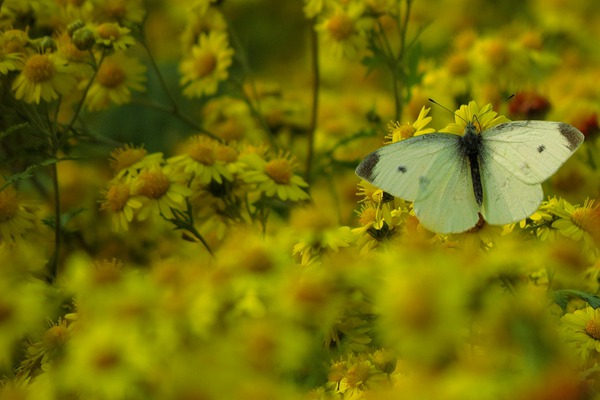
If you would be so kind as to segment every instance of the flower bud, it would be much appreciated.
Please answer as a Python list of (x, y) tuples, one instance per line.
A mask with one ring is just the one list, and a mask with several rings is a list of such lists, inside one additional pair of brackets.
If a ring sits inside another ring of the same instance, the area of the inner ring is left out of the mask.
[(76, 31), (85, 26), (85, 23), (81, 20), (79, 19), (69, 24), (66, 29), (69, 36), (69, 37), (73, 38), (73, 35)]
[(82, 51), (90, 50), (92, 48), (96, 41), (94, 34), (90, 29), (84, 27), (79, 29), (74, 32), (72, 36), (72, 40), (76, 48)]

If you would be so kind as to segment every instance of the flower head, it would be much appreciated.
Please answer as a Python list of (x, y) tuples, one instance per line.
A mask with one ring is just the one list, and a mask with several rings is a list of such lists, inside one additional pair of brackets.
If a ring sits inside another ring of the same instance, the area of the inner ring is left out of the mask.
[[(136, 58), (131, 58), (126, 56), (120, 51), (109, 56), (104, 59), (90, 88), (86, 99), (86, 103), (90, 111), (101, 110), (107, 108), (111, 102), (117, 104), (124, 104), (131, 102), (132, 91), (144, 91), (143, 83), (146, 79), (145, 75), (146, 67), (139, 62)], [(85, 81), (80, 84), (84, 87), (89, 83)]]
[(426, 128), (433, 118), (427, 115), (431, 109), (423, 107), (420, 112), (416, 121), (412, 124), (408, 123), (393, 122), (388, 125), (388, 128), (390, 132), (386, 137), (386, 143), (392, 143), (415, 136), (431, 133), (435, 131), (433, 128)]
[(191, 195), (191, 190), (179, 183), (175, 182), (171, 174), (171, 169), (158, 166), (154, 166), (143, 170), (134, 179), (132, 186), (132, 194), (140, 196), (145, 200), (138, 216), (139, 220), (144, 220), (151, 214), (161, 214), (167, 218), (174, 218), (172, 209), (177, 209), (181, 210), (185, 209), (185, 198)]
[(141, 208), (143, 204), (140, 199), (132, 195), (132, 183), (131, 179), (112, 183), (107, 190), (101, 192), (104, 198), (101, 203), (100, 209), (107, 212), (111, 215), (112, 224), (112, 228), (115, 232), (120, 230), (127, 231), (129, 223), (133, 220), (135, 213)]
[(335, 11), (331, 13), (315, 26), (315, 29), (322, 34), (326, 46), (334, 57), (347, 57), (352, 58), (356, 56), (360, 50), (366, 46), (365, 32), (371, 26), (372, 22), (367, 18), (363, 16), (364, 6), (361, 2), (354, 2), (346, 7), (336, 7)]
[(193, 46), (191, 50), (191, 55), (183, 60), (180, 65), (180, 70), (182, 74), (180, 83), (183, 87), (183, 93), (189, 97), (199, 97), (216, 93), (219, 83), (228, 78), (228, 69), (232, 62), (233, 51), (229, 46), (227, 36), (224, 32), (213, 31), (207, 34), (201, 34), (197, 45)]
[(268, 197), (277, 197), (282, 200), (298, 201), (305, 200), (309, 198), (308, 194), (301, 188), (309, 186), (302, 178), (294, 173), (294, 165), (293, 161), (289, 156), (281, 155), (268, 161), (255, 154), (247, 154), (241, 160), (249, 166), (249, 170), (243, 173), (243, 179), (248, 183), (256, 185), (259, 191)]
[(191, 138), (184, 147), (184, 154), (178, 156), (172, 157), (168, 160), (169, 164), (173, 166), (176, 171), (183, 173), (185, 180), (193, 179), (196, 183), (207, 184), (213, 180), (218, 183), (222, 183), (224, 179), (230, 181), (234, 179), (228, 165), (237, 160), (237, 150), (230, 146), (223, 145), (212, 139), (200, 135), (196, 135)]
[(130, 34), (130, 29), (120, 26), (118, 23), (106, 22), (98, 25), (94, 28), (94, 34), (96, 38), (96, 43), (108, 48), (111, 48), (115, 50), (125, 50), (136, 43), (134, 38)]
[(590, 361), (592, 363), (599, 360), (600, 348), (600, 309), (595, 309), (589, 306), (584, 309), (575, 311), (566, 315), (561, 318), (560, 323), (561, 330), (564, 340), (574, 348), (584, 362)]
[(0, 192), (0, 243), (13, 242), (19, 239), (23, 235), (34, 228), (35, 216), (30, 212), (30, 208), (25, 204), (19, 200), (19, 196), (16, 190), (9, 186)]
[(504, 122), (510, 122), (505, 116), (497, 116), (497, 113), (492, 110), (492, 105), (488, 104), (481, 108), (479, 106), (475, 101), (470, 101), (468, 105), (463, 105), (455, 113), (455, 122), (448, 125), (441, 131), (463, 135), (467, 124), (471, 123), (475, 125), (476, 130), (480, 133), (487, 129)]
[(17, 99), (21, 99), (28, 103), (39, 103), (41, 99), (47, 102), (58, 99), (59, 95), (65, 95), (74, 88), (77, 82), (75, 77), (72, 76), (71, 71), (66, 61), (57, 54), (53, 53), (40, 54), (36, 53), (29, 56), (26, 61), (21, 72), (13, 81), (12, 88)]
[(600, 204), (594, 204), (594, 200), (587, 199), (582, 207), (574, 207), (563, 199), (561, 204), (564, 205), (564, 208), (556, 210), (559, 218), (551, 224), (553, 229), (558, 229), (560, 233), (575, 240), (579, 240), (583, 239), (592, 246), (600, 246)]

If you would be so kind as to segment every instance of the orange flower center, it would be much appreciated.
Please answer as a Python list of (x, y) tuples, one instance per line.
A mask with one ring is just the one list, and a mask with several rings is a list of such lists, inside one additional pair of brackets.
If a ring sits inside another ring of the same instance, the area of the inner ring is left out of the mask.
[(361, 225), (365, 226), (375, 221), (376, 217), (376, 209), (372, 208), (366, 208), (361, 212), (359, 220), (361, 224)]
[(585, 327), (585, 331), (588, 336), (596, 340), (600, 340), (600, 322), (597, 318), (593, 318), (588, 321), (588, 322)]
[(236, 161), (238, 156), (238, 155), (237, 151), (233, 148), (228, 146), (219, 146), (216, 150), (216, 159), (220, 161), (222, 161), (226, 163), (230, 163)]
[(122, 68), (117, 64), (108, 62), (104, 62), (100, 68), (96, 77), (96, 80), (103, 86), (109, 88), (114, 88), (120, 85), (125, 81), (126, 75)]
[(202, 142), (194, 143), (189, 152), (189, 155), (196, 161), (202, 164), (207, 165), (213, 165), (216, 158), (214, 149), (209, 144)]
[(65, 343), (67, 339), (68, 335), (68, 330), (66, 325), (56, 325), (47, 330), (43, 338), (44, 344), (46, 347), (53, 348), (59, 347)]
[(292, 176), (292, 167), (289, 161), (285, 159), (276, 159), (266, 163), (265, 170), (268, 176), (273, 179), (276, 183), (281, 184), (288, 184)]
[(491, 43), (487, 49), (487, 56), (488, 60), (492, 66), (498, 67), (506, 65), (508, 62), (510, 57), (509, 55), (509, 51), (505, 43), (499, 41), (495, 41)]
[(108, 210), (116, 213), (124, 209), (130, 197), (130, 188), (128, 184), (122, 183), (110, 187), (106, 196), (106, 200), (102, 205), (102, 209)]
[(449, 58), (448, 63), (448, 68), (451, 74), (455, 76), (463, 76), (467, 74), (470, 70), (470, 64), (468, 59), (461, 54), (455, 54)]
[(103, 39), (113, 40), (113, 41), (117, 39), (121, 36), (120, 33), (118, 24), (112, 23), (104, 23), (97, 27), (97, 32), (99, 36)]
[(208, 52), (201, 52), (196, 58), (194, 64), (194, 68), (197, 75), (200, 78), (207, 76), (215, 70), (217, 65), (217, 58), (214, 53)]
[(580, 208), (575, 210), (572, 214), (572, 219), (573, 223), (583, 230), (587, 232), (594, 240), (600, 243), (600, 206), (596, 206), (592, 208)]
[(121, 361), (121, 357), (115, 350), (108, 350), (98, 353), (94, 358), (94, 366), (99, 370), (109, 370), (115, 368)]
[(160, 171), (144, 171), (139, 177), (143, 184), (139, 192), (142, 195), (151, 199), (159, 199), (166, 194), (170, 186), (170, 182), (167, 176), (166, 176)]
[(354, 26), (353, 22), (350, 17), (345, 14), (339, 14), (332, 17), (327, 23), (326, 27), (332, 37), (338, 41), (346, 40), (353, 32)]
[(19, 209), (18, 198), (18, 194), (13, 188), (9, 187), (3, 190), (0, 194), (0, 223), (7, 221), (13, 218), (17, 213)]
[(370, 366), (366, 362), (362, 362), (351, 366), (348, 370), (346, 375), (347, 383), (349, 387), (354, 388), (358, 387), (361, 383), (366, 382), (369, 377), (370, 373)]
[(23, 69), (23, 73), (27, 79), (35, 83), (47, 81), (53, 77), (55, 72), (55, 68), (53, 63), (47, 55), (35, 54), (29, 58), (25, 65)]

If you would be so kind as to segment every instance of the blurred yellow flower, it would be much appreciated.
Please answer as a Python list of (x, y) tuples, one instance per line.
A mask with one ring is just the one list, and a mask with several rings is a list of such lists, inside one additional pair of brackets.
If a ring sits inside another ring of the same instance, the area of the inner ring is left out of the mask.
[(465, 128), (468, 123), (474, 124), (477, 132), (482, 132), (489, 128), (504, 122), (510, 122), (505, 116), (497, 116), (497, 114), (492, 108), (492, 104), (487, 104), (481, 108), (475, 101), (471, 101), (466, 105), (462, 105), (454, 114), (454, 118), (455, 122), (449, 124), (440, 131), (462, 135), (464, 134)]
[(19, 200), (19, 193), (13, 188), (10, 185), (0, 192), (0, 243), (10, 243), (20, 239), (25, 234), (29, 231), (33, 230), (35, 226), (35, 217), (31, 212), (31, 206)]
[(125, 50), (129, 47), (135, 45), (136, 41), (130, 34), (130, 29), (121, 26), (117, 23), (105, 22), (94, 27), (93, 31), (96, 38), (96, 43), (108, 48), (111, 48), (118, 51), (121, 50)]
[(291, 157), (283, 155), (272, 159), (268, 161), (255, 154), (248, 154), (241, 157), (241, 162), (246, 164), (249, 168), (242, 175), (243, 180), (248, 183), (256, 185), (259, 191), (268, 197), (276, 197), (282, 200), (299, 201), (308, 199), (310, 195), (303, 189), (309, 185), (302, 178), (294, 173), (294, 163)]
[(600, 350), (600, 309), (595, 309), (589, 306), (584, 309), (574, 311), (563, 316), (560, 320), (560, 327), (563, 338), (568, 344), (572, 346), (583, 361), (592, 365), (599, 360)]
[(135, 211), (136, 212), (141, 208), (143, 204), (140, 199), (132, 195), (132, 182), (130, 179), (111, 183), (108, 189), (101, 192), (103, 199), (99, 208), (111, 214), (112, 227), (113, 231), (128, 230), (128, 224), (133, 220)]
[(331, 55), (338, 58), (343, 57), (354, 58), (367, 45), (366, 36), (366, 32), (372, 25), (372, 21), (363, 15), (365, 6), (362, 2), (352, 2), (346, 6), (337, 6), (334, 11), (322, 19), (314, 28), (320, 33), (324, 42), (324, 46)]
[(182, 211), (186, 209), (185, 198), (192, 194), (191, 190), (185, 186), (172, 180), (170, 168), (162, 168), (158, 166), (155, 166), (142, 170), (132, 183), (132, 194), (141, 196), (146, 199), (139, 211), (138, 218), (142, 221), (146, 219), (151, 215), (161, 215), (167, 218), (174, 218), (172, 209), (177, 209)]
[(28, 42), (29, 39), (25, 31), (17, 30), (8, 30), (0, 34), (0, 74), (5, 75), (10, 71), (13, 71), (21, 69), (25, 63), (25, 46)]
[[(145, 73), (146, 67), (137, 60), (139, 59), (126, 56), (123, 52), (117, 52), (108, 56), (104, 59), (90, 88), (85, 101), (87, 106), (90, 111), (95, 111), (108, 108), (111, 103), (119, 105), (131, 102), (132, 91), (145, 91), (143, 83), (146, 79)], [(88, 81), (83, 81), (80, 85), (82, 88), (88, 85)]]
[(180, 83), (183, 88), (184, 95), (191, 97), (199, 97), (216, 93), (219, 83), (228, 78), (228, 69), (232, 62), (233, 51), (229, 46), (227, 35), (222, 32), (213, 31), (207, 34), (200, 34), (198, 44), (191, 47), (191, 54), (181, 61), (180, 68), (182, 75)]
[(201, 135), (195, 135), (187, 141), (183, 148), (184, 154), (169, 158), (167, 162), (173, 167), (175, 171), (182, 172), (184, 180), (192, 180), (196, 183), (207, 184), (213, 180), (218, 183), (222, 183), (224, 179), (229, 181), (233, 180), (233, 176), (227, 165), (237, 160), (237, 151), (232, 147), (226, 145), (222, 145), (214, 140)]
[(20, 73), (13, 82), (12, 89), (17, 99), (21, 99), (28, 103), (38, 103), (42, 100), (49, 102), (69, 93), (75, 86), (77, 82), (67, 62), (55, 53), (38, 54), (36, 53), (28, 57)]

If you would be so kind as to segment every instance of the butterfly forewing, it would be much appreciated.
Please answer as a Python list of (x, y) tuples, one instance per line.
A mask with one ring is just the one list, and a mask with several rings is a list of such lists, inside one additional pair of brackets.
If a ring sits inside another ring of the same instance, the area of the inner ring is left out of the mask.
[(357, 175), (383, 190), (395, 196), (410, 201), (414, 201), (418, 195), (423, 177), (430, 180), (437, 174), (444, 173), (445, 167), (440, 170), (439, 159), (449, 160), (456, 157), (458, 136), (449, 134), (426, 134), (387, 145), (368, 155), (355, 170)]
[(483, 132), (482, 134), (484, 145), (488, 158), (481, 161), (485, 164), (493, 159), (496, 164), (501, 164), (513, 175), (522, 181), (531, 184), (543, 182), (556, 172), (561, 165), (570, 157), (583, 141), (584, 137), (582, 133), (570, 125), (564, 123), (544, 121), (517, 121), (498, 125)]

